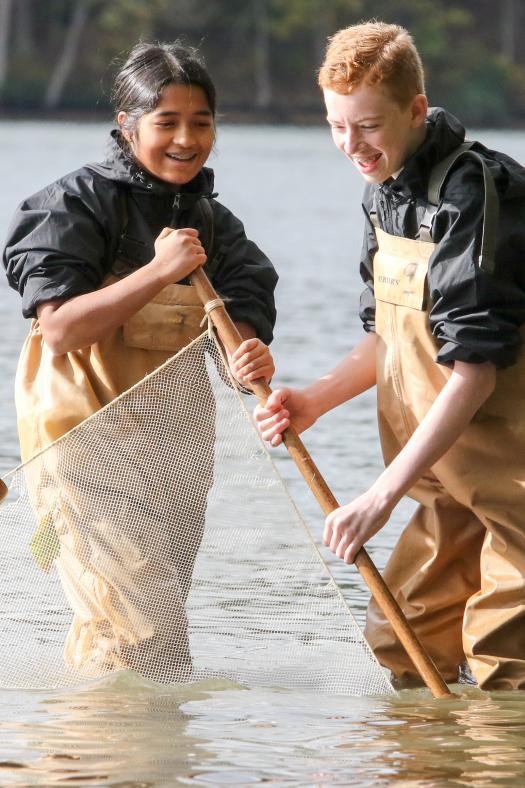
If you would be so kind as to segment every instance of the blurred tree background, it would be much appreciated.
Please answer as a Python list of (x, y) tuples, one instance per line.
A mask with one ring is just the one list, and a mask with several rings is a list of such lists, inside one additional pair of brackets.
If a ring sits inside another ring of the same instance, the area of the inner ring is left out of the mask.
[(248, 120), (306, 122), (322, 120), (323, 111), (315, 76), (329, 35), (342, 27), (372, 18), (399, 23), (410, 29), (426, 65), (427, 89), (431, 104), (446, 106), (470, 126), (515, 126), (525, 121), (525, 0), (0, 0), (0, 102), (5, 115), (77, 112), (94, 117), (101, 113), (109, 116), (112, 75), (130, 47), (139, 39), (167, 41), (180, 38), (201, 48), (218, 88), (221, 111), (226, 120)]

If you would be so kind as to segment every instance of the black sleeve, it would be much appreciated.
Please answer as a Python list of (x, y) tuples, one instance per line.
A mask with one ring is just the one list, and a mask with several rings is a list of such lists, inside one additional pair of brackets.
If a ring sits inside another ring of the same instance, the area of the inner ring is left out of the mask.
[(232, 319), (238, 322), (246, 322), (252, 325), (258, 337), (267, 344), (272, 340), (276, 314), (273, 294), (278, 277), (272, 264), (260, 249), (246, 237), (243, 225), (231, 212), (219, 203), (213, 201), (215, 221), (214, 266), (213, 283), (219, 294), (225, 301), (225, 305)]
[(369, 215), (367, 205), (364, 201), (362, 206), (365, 216), (365, 224), (362, 248), (360, 262), (360, 274), (362, 279), (366, 286), (360, 297), (360, 307), (359, 311), (363, 326), (366, 332), (375, 332), (375, 313), (376, 307), (374, 291), (373, 266), (373, 259), (377, 249), (377, 241), (374, 228)]
[(433, 236), (438, 245), (429, 262), (430, 327), (440, 347), (435, 361), (450, 366), (457, 360), (475, 363), (491, 361), (500, 369), (514, 363), (520, 343), (519, 325), (525, 321), (525, 296), (508, 266), (498, 264), (505, 241), (504, 233), (505, 217), (500, 222), (494, 274), (480, 267), (479, 260), (483, 227), (484, 205), (484, 190), (481, 170), (476, 163), (465, 162), (453, 171), (445, 185), (442, 201), (434, 221)]
[[(16, 211), (9, 227), (3, 257), (9, 283), (22, 297), (22, 310), (25, 317), (35, 317), (37, 305), (56, 299), (68, 299), (76, 295), (92, 291), (100, 285), (104, 275), (107, 256), (107, 237), (97, 216), (96, 206), (83, 199), (82, 190), (68, 187), (63, 182), (58, 181), (22, 202)], [(100, 214), (104, 216), (105, 210), (100, 206)], [(95, 198), (90, 191), (90, 201)]]

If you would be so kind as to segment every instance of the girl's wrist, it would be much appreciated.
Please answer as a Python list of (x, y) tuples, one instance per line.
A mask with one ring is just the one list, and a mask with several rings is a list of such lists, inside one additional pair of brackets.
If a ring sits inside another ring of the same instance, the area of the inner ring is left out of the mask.
[(153, 281), (157, 283), (159, 287), (159, 290), (168, 285), (171, 281), (162, 260), (156, 254), (147, 266), (149, 270), (149, 275)]

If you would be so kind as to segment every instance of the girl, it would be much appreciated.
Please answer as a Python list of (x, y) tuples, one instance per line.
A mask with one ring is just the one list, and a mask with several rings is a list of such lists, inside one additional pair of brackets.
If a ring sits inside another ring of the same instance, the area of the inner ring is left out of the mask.
[[(232, 372), (243, 383), (261, 377), (269, 379), (275, 369), (268, 349), (275, 318), (273, 294), (277, 276), (266, 256), (246, 237), (241, 222), (213, 198), (213, 172), (204, 166), (215, 141), (216, 95), (214, 85), (196, 52), (179, 44), (136, 45), (115, 80), (114, 97), (118, 129), (112, 132), (108, 156), (102, 164), (87, 164), (31, 196), (19, 206), (9, 230), (4, 256), (9, 283), (21, 293), (23, 315), (34, 319), (17, 371), (16, 400), (22, 459), (26, 460), (143, 378), (201, 333), (202, 306), (186, 278), (197, 266), (204, 265), (245, 341), (230, 360)], [(207, 465), (198, 505), (192, 500), (190, 520), (182, 495), (169, 524), (165, 512), (141, 497), (144, 531), (140, 534), (142, 557), (148, 565), (148, 582), (138, 595), (120, 527), (109, 521), (102, 526), (70, 475), (66, 480), (54, 467), (53, 484), (69, 501), (55, 509), (53, 524), (61, 545), (56, 564), (75, 616), (66, 645), (66, 660), (75, 667), (94, 673), (117, 667), (131, 667), (160, 679), (178, 678), (191, 668), (184, 614), (193, 563), (203, 529), (207, 492), (213, 480), (213, 417), (209, 418), (191, 444), (172, 448), (180, 456), (197, 449)], [(171, 557), (161, 573), (154, 548), (146, 543), (148, 529), (165, 539), (163, 555)], [(69, 513), (81, 506), (85, 522), (98, 523), (99, 530), (81, 538)], [(213, 231), (203, 224), (198, 208), (201, 198), (208, 199), (213, 213)], [(126, 511), (133, 496), (128, 474), (126, 488), (112, 491)], [(38, 496), (37, 515), (48, 518), (50, 494)], [(86, 544), (98, 543), (98, 565), (86, 561)], [(138, 480), (146, 471), (133, 457), (127, 459)], [(171, 486), (184, 491), (184, 478), (168, 479)], [(136, 573), (136, 587), (144, 576), (144, 560)], [(206, 248), (205, 235), (213, 238)]]

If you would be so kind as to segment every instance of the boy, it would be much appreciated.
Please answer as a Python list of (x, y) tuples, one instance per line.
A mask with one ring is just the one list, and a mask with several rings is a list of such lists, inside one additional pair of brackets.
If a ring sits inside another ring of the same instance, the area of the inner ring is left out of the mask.
[[(399, 26), (374, 22), (343, 29), (331, 39), (319, 76), (334, 141), (367, 181), (363, 201), (365, 229), (360, 271), (366, 285), (360, 311), (366, 333), (359, 345), (333, 370), (303, 390), (279, 389), (255, 413), (262, 436), (276, 446), (290, 421), (301, 432), (325, 412), (377, 384), (379, 427), (386, 469), (364, 494), (328, 515), (323, 540), (338, 557), (351, 564), (362, 545), (385, 524), (402, 495), (408, 493), (420, 503), (388, 562), (384, 576), (410, 623), (447, 681), (456, 680), (465, 657), (480, 687), (494, 689), (525, 688), (525, 359), (521, 337), (525, 314), (525, 170), (513, 160), (478, 143), (462, 147), (465, 129), (443, 109), (428, 110), (421, 60), (408, 32)], [(382, 663), (401, 679), (416, 679), (416, 671), (373, 600), (369, 607), (365, 635)]]

